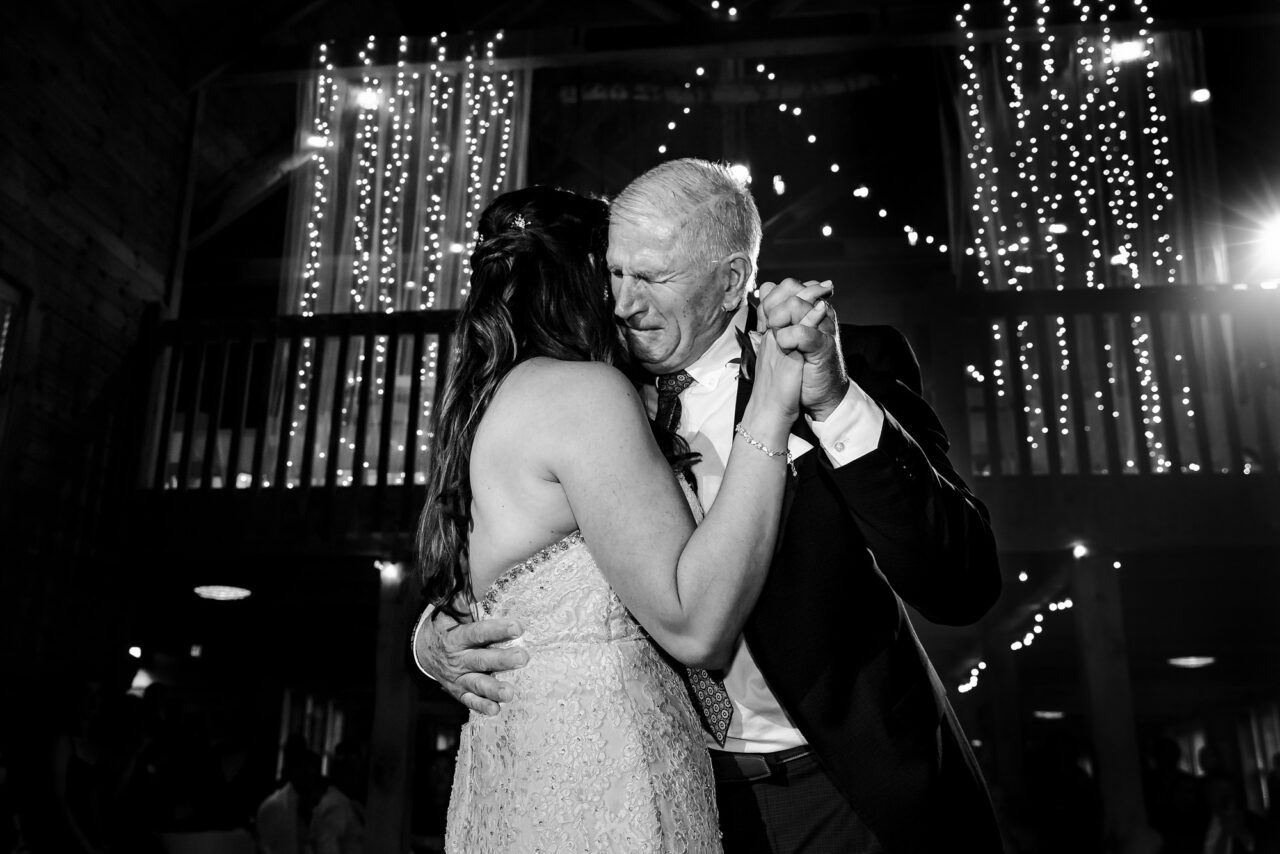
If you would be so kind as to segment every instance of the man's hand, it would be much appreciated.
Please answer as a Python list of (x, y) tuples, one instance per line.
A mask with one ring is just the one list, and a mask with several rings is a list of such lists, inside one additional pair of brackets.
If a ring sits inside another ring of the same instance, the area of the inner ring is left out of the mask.
[(413, 653), (418, 666), (438, 682), (448, 694), (471, 710), (494, 716), (500, 711), (500, 702), (510, 701), (515, 695), (510, 685), (490, 675), (524, 666), (529, 660), (528, 652), (519, 647), (491, 648), (492, 644), (518, 637), (522, 632), (521, 626), (513, 620), (499, 619), (460, 623), (444, 613), (435, 613), (432, 618), (423, 620), (413, 638)]
[[(767, 328), (775, 331), (779, 346), (788, 350), (797, 350), (804, 356), (805, 364), (802, 374), (801, 406), (816, 421), (824, 421), (838, 406), (844, 398), (850, 383), (843, 360), (835, 311), (828, 299), (833, 289), (830, 281), (819, 282), (784, 279), (779, 285), (768, 281), (760, 286), (760, 315)], [(820, 313), (822, 319), (815, 325), (812, 320)]]

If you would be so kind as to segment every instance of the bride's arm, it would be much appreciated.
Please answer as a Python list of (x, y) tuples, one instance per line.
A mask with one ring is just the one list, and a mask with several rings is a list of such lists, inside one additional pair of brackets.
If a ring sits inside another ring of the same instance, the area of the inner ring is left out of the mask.
[[(649, 429), (639, 395), (620, 373), (601, 364), (561, 363), (560, 390), (544, 436), (557, 437), (545, 448), (553, 476), (560, 482), (591, 553), (624, 604), (663, 648), (685, 663), (706, 666), (723, 665), (763, 584), (777, 538), (782, 496), (788, 469), (786, 456), (770, 456), (736, 434), (724, 478), (713, 507), (696, 529), (686, 502)], [(741, 420), (744, 430), (766, 448), (785, 450), (790, 427), (798, 415), (799, 358), (782, 354), (770, 339), (761, 348), (753, 394)]]

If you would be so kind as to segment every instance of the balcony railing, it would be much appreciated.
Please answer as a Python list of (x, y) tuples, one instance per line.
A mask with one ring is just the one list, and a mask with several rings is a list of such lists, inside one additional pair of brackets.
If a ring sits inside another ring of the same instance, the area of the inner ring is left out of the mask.
[[(930, 385), (956, 442), (967, 448), (972, 477), (1146, 475), (1276, 474), (1280, 427), (1280, 291), (1191, 286), (1132, 290), (968, 294), (933, 303), (928, 321), (937, 341), (952, 340), (935, 361), (958, 369), (935, 372)], [(373, 488), (424, 483), (430, 417), (449, 355), (453, 314), (445, 311), (375, 315), (289, 316), (254, 322), (171, 323), (161, 328), (153, 395), (153, 435), (143, 463), (143, 485), (160, 491)]]
[(977, 294), (957, 297), (952, 318), (936, 316), (932, 325), (961, 323), (958, 360), (965, 374), (935, 377), (941, 395), (955, 400), (956, 389), (943, 387), (962, 381), (972, 473), (977, 476), (1037, 475), (1276, 474), (1280, 431), (1280, 291), (1260, 288), (1184, 286), (1142, 289)]
[(161, 328), (155, 382), (155, 435), (144, 460), (143, 486), (166, 490), (241, 490), (400, 486), (424, 482), (426, 441), (440, 376), (446, 368), (453, 312), (408, 312), (391, 314), (284, 316), (262, 321), (217, 324), (175, 322)]

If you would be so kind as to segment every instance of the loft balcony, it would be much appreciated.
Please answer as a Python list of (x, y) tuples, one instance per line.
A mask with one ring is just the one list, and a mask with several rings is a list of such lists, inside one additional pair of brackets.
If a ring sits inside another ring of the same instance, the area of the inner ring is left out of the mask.
[[(974, 293), (902, 303), (888, 310), (908, 332), (924, 366), (926, 393), (949, 431), (958, 468), (989, 507), (1001, 545), (1010, 552), (1042, 551), (1085, 539), (1117, 549), (1236, 546), (1280, 540), (1280, 378), (1280, 291), (1259, 288), (1184, 286), (1071, 292)], [(252, 321), (170, 322), (160, 325), (148, 356), (150, 385), (132, 495), (147, 511), (146, 548), (165, 552), (197, 537), (234, 551), (406, 554), (423, 497), (430, 418), (449, 357), (453, 312), (427, 311), (380, 314), (287, 316)]]

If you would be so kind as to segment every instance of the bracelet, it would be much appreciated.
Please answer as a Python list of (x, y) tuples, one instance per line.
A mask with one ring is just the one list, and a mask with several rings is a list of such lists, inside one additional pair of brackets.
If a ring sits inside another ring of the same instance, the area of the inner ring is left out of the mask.
[(435, 606), (431, 604), (427, 604), (419, 616), (410, 635), (410, 656), (416, 667), (421, 673), (434, 681), (437, 681), (435, 677), (426, 671), (418, 660), (416, 653), (416, 639), (425, 622), (433, 618), (436, 610)]
[(778, 457), (785, 456), (787, 464), (793, 476), (797, 476), (797, 473), (792, 454), (789, 449), (777, 450), (772, 450), (754, 438), (746, 431), (741, 422), (738, 422), (734, 428), (734, 433), (740, 435), (746, 440), (748, 444), (762, 452), (769, 457)]

